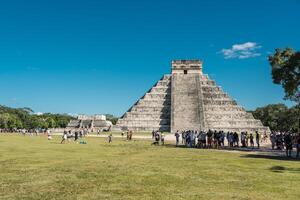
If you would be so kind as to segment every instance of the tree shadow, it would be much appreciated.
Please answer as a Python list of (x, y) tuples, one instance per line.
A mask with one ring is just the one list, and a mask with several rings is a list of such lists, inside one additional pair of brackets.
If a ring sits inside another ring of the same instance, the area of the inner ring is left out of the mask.
[(277, 173), (283, 173), (285, 171), (293, 172), (298, 173), (300, 172), (300, 168), (289, 168), (281, 166), (274, 166), (268, 169), (271, 171)]
[(287, 161), (291, 161), (300, 162), (300, 158), (291, 157), (287, 157), (282, 155), (275, 154), (271, 155), (259, 154), (248, 154), (244, 155), (241, 155), (242, 158), (254, 158), (269, 159), (276, 160)]

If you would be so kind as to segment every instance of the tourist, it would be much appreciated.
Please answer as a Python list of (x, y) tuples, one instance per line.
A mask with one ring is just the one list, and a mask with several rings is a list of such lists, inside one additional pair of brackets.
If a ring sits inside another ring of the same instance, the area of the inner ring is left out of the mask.
[(165, 135), (162, 133), (161, 132), (161, 137), (160, 138), (162, 145), (164, 145)]
[(213, 132), (213, 146), (214, 148), (218, 148), (218, 134), (216, 130)]
[(274, 132), (271, 132), (270, 134), (270, 138), (272, 149), (273, 150), (274, 150), (276, 141), (276, 137)]
[(129, 133), (129, 139), (131, 142), (132, 138), (133, 132), (130, 130)]
[(292, 137), (290, 133), (286, 133), (284, 136), (284, 142), (286, 150), (286, 155), (287, 157), (291, 157), (292, 150), (293, 148)]
[(296, 138), (296, 146), (297, 152), (296, 157), (299, 157), (300, 151), (300, 134), (299, 132)]
[(198, 136), (198, 148), (205, 148), (206, 146), (206, 133), (204, 131), (200, 131), (200, 132)]
[(239, 147), (239, 136), (237, 132), (234, 132), (233, 136), (234, 144), (236, 147)]
[(207, 136), (206, 132), (203, 131), (201, 135), (201, 142), (202, 148), (206, 148), (206, 136)]
[(245, 132), (241, 132), (241, 141), (242, 147), (246, 147), (246, 136)]
[(74, 141), (77, 142), (77, 141), (79, 137), (79, 135), (78, 131), (75, 131)]
[(245, 132), (246, 138), (245, 136), (246, 140), (246, 147), (250, 146), (249, 145), (249, 139), (250, 137), (247, 131)]
[(154, 136), (155, 141), (152, 143), (155, 145), (159, 145), (160, 138), (160, 134), (157, 130), (155, 133), (155, 138)]
[(259, 144), (260, 140), (260, 136), (257, 130), (256, 132), (256, 143), (258, 148), (260, 148), (260, 142)]
[[(176, 142), (176, 146), (178, 146), (179, 142), (180, 135), (178, 129), (175, 134)], [(151, 137), (154, 138), (154, 137), (155, 136)]]
[(51, 131), (49, 130), (47, 130), (47, 136), (48, 140), (52, 140), (52, 138)]
[(186, 147), (190, 147), (191, 146), (190, 142), (191, 143), (190, 131), (187, 131), (185, 134), (185, 141)]
[(63, 142), (64, 144), (67, 139), (67, 131), (65, 130), (63, 134), (61, 144), (62, 144)]
[(182, 134), (182, 144), (185, 144), (185, 131), (182, 131), (181, 136)]
[(208, 148), (212, 148), (212, 139), (213, 133), (210, 129), (207, 134), (207, 138)]
[(229, 130), (226, 135), (227, 143), (228, 147), (230, 144), (229, 138), (230, 136), (229, 137), (230, 133)]
[(112, 134), (109, 134), (108, 137), (108, 143), (112, 143)]
[(250, 145), (253, 149), (254, 147), (254, 138), (252, 133), (250, 133)]
[(195, 132), (192, 130), (190, 133), (190, 147), (194, 147), (195, 145)]

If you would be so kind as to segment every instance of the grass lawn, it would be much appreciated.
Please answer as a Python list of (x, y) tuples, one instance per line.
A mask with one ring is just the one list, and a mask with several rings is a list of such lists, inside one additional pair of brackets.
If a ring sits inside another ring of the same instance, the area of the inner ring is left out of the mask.
[(45, 136), (29, 137), (0, 135), (0, 199), (110, 199), (223, 199), (247, 199), (276, 200), (289, 199), (293, 200), (300, 199), (300, 160), (282, 160), (266, 156), (255, 155), (246, 152), (176, 148), (169, 145), (162, 147), (151, 146), (151, 141), (144, 140), (128, 142), (114, 138), (113, 144), (108, 144), (106, 138), (86, 138), (87, 145), (71, 143), (59, 145), (60, 137), (55, 137), (52, 141), (48, 141)]

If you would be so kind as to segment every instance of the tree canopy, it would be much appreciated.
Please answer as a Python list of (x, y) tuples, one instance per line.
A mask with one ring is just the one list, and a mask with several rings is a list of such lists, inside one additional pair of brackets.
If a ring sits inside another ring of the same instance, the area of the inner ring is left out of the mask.
[(276, 131), (295, 131), (299, 130), (299, 125), (300, 107), (299, 105), (289, 108), (286, 105), (282, 104), (271, 104), (264, 107), (257, 108), (255, 111), (252, 111), (253, 116), (257, 119), (261, 120), (264, 126), (268, 126), (271, 130)]
[(65, 128), (70, 120), (75, 118), (71, 116), (66, 114), (58, 114), (46, 113), (41, 115), (37, 115), (33, 113), (33, 111), (29, 108), (11, 108), (4, 106), (0, 106), (0, 128), (11, 129), (18, 129), (23, 128), (27, 129), (44, 128)]
[(285, 99), (289, 99), (299, 104), (300, 100), (300, 51), (296, 52), (291, 48), (287, 48), (282, 50), (280, 49), (276, 49), (274, 54), (270, 56), (269, 57), (269, 62), (272, 67), (272, 75), (273, 83), (277, 84), (281, 84), (283, 86), (285, 93)]

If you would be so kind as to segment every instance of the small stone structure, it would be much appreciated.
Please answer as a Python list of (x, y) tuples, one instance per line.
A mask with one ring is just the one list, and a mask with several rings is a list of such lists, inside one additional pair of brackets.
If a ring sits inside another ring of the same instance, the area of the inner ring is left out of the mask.
[(207, 131), (207, 129), (229, 131), (252, 131), (269, 132), (269, 128), (263, 126), (260, 120), (256, 120), (251, 113), (249, 113), (226, 93), (212, 80), (207, 75), (202, 73), (202, 62), (199, 60), (174, 60), (172, 63), (172, 74), (163, 76), (151, 89), (128, 110), (117, 122), (117, 126), (123, 130), (144, 131), (148, 131), (157, 130), (171, 132), (187, 130), (203, 130)]
[(112, 128), (112, 124), (110, 121), (106, 120), (106, 116), (104, 115), (95, 115), (91, 116), (85, 115), (78, 115), (77, 119), (76, 120), (72, 120), (68, 123), (67, 128), (68, 129), (76, 129), (78, 128), (83, 129), (81, 128), (92, 130), (102, 130), (100, 131), (106, 130), (110, 130), (111, 126)]

